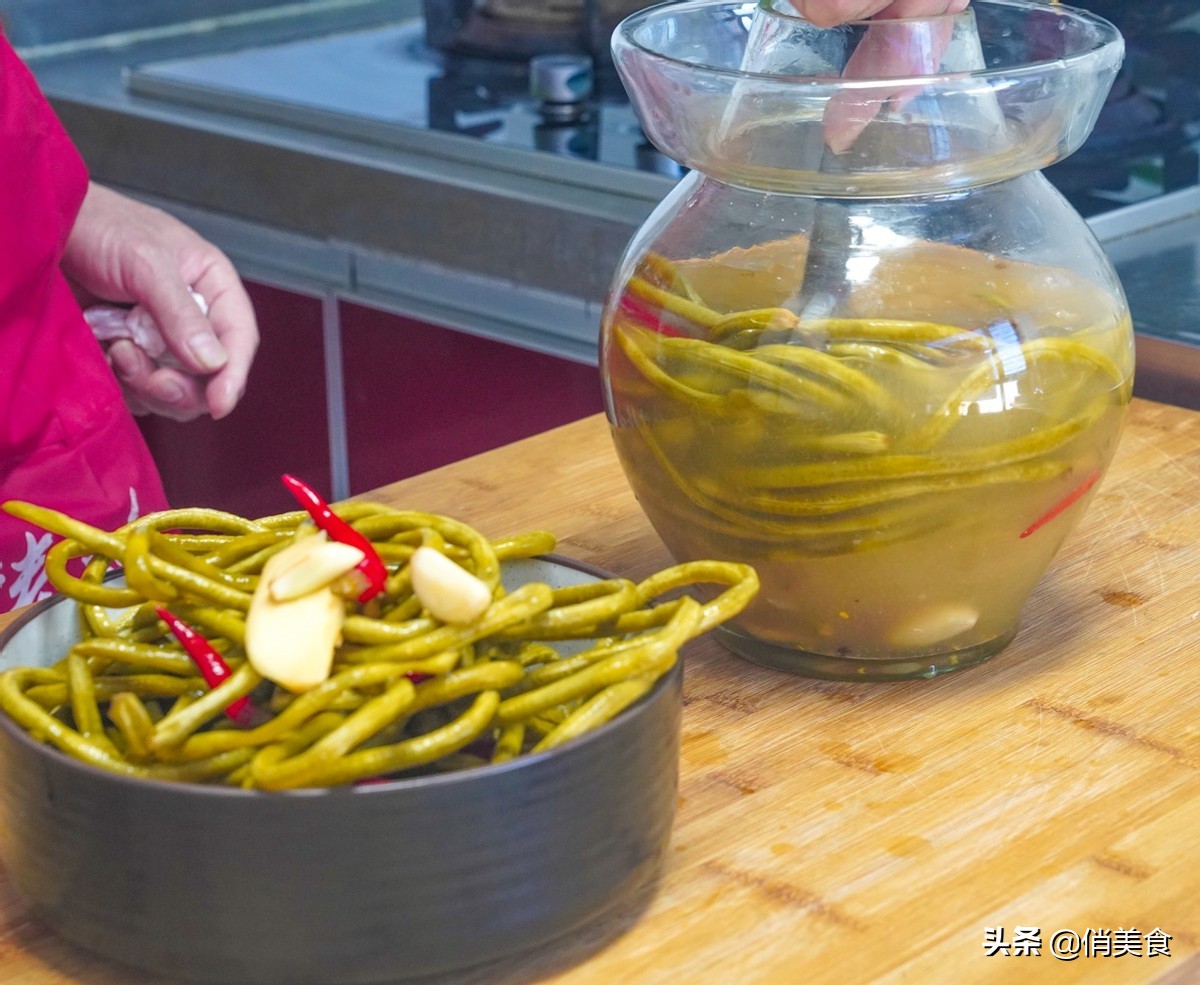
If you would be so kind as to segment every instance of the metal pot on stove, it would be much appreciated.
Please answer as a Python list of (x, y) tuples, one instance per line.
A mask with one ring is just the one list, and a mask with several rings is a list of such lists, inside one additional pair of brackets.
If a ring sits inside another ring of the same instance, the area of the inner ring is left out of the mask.
[(432, 47), (445, 52), (509, 59), (525, 59), (544, 54), (588, 53), (601, 66), (608, 64), (611, 58), (609, 47), (613, 29), (626, 16), (654, 0), (423, 0), (426, 40)]

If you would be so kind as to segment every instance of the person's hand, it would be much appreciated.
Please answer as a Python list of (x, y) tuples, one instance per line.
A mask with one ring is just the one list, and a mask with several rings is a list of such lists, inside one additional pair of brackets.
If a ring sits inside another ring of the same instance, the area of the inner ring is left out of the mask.
[[(853, 20), (871, 19), (875, 21), (848, 60), (842, 74), (843, 78), (883, 79), (915, 76), (935, 72), (950, 41), (953, 25), (948, 21), (915, 21), (910, 24), (886, 24), (878, 22), (961, 13), (969, 6), (969, 0), (792, 0), (792, 5), (801, 16), (818, 26), (827, 27)], [(866, 90), (846, 89), (830, 99), (824, 119), (825, 142), (835, 154), (845, 153), (883, 106), (888, 102), (901, 107), (914, 92), (908, 86), (894, 89), (876, 88)]]
[[(106, 353), (134, 413), (152, 412), (180, 420), (189, 420), (207, 412), (216, 420), (230, 413), (242, 396), (258, 342), (258, 331), (251, 302), (232, 264), (223, 253), (184, 224), (163, 212), (92, 182), (71, 233), (62, 260), (62, 269), (78, 293), (96, 301), (141, 305), (153, 317), (174, 360), (172, 365), (161, 365), (129, 339), (115, 340)], [(188, 289), (202, 296), (208, 308), (206, 317)]]
[(961, 13), (968, 5), (968, 0), (792, 0), (794, 6), (801, 15), (818, 26), (830, 26), (848, 21), (881, 18), (891, 19), (909, 17), (922, 17), (950, 13)]

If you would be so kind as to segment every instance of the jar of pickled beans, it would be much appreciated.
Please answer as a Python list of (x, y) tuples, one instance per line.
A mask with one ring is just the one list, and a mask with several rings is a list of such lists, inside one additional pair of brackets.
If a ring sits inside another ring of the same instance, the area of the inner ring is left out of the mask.
[(752, 661), (821, 678), (875, 680), (931, 676), (985, 661), (1015, 638), (1023, 605), (1094, 494), (1112, 457), (1131, 396), (1134, 332), (1115, 271), (1085, 222), (1039, 171), (1077, 149), (1090, 131), (1124, 55), (1121, 36), (1109, 23), (1084, 11), (1023, 0), (977, 0), (963, 13), (816, 28), (781, 1), (683, 0), (634, 13), (613, 34), (614, 60), (649, 139), (690, 170), (637, 232), (618, 267), (603, 313), (601, 359), (608, 415), (620, 461), (647, 517), (677, 560), (722, 557), (752, 564), (762, 580), (758, 598), (737, 620), (717, 631), (728, 648)]

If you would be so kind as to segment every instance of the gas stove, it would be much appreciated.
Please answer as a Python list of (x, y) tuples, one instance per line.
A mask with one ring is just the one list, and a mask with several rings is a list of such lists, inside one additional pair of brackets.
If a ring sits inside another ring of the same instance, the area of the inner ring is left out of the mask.
[[(427, 42), (424, 22), (419, 18), (394, 24), (269, 46), (129, 67), (125, 86), (134, 94), (386, 145), (411, 146), (419, 133), (447, 135), (483, 142), (490, 147), (552, 155), (568, 162), (589, 162), (610, 168), (679, 177), (684, 170), (648, 143), (612, 69), (579, 52), (518, 59), (437, 50)], [(531, 92), (531, 79), (541, 79), (542, 99)]]

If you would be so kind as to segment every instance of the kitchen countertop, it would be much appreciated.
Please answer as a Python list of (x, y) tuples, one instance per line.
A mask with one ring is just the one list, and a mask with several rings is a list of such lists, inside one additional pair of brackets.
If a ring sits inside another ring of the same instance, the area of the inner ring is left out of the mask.
[[(319, 294), (325, 293), (584, 362), (595, 363), (600, 304), (626, 243), (674, 182), (672, 177), (545, 154), (411, 126), (332, 127), (321, 113), (227, 112), (207, 98), (162, 98), (128, 83), (140, 68), (241, 52), (338, 33), (384, 29), (420, 18), (420, 0), (224, 0), (218, 5), (176, 0), (131, 16), (136, 22), (101, 36), (70, 37), (63, 24), (100, 22), (107, 16), (89, 0), (62, 0), (39, 7), (39, 0), (0, 0), (0, 17), (13, 19), (14, 38), (99, 180), (166, 207), (223, 246), (247, 276)], [(1111, 211), (1090, 220), (1126, 284), (1139, 341), (1139, 395), (1200, 408), (1200, 331), (1189, 324), (1200, 289), (1200, 194), (1199, 186)], [(159, 22), (135, 23), (152, 14)]]
[[(1195, 660), (1200, 619), (1200, 413), (1136, 399), (1114, 463), (1084, 519), (1032, 596), (1016, 642), (983, 666), (927, 681), (863, 685), (810, 680), (749, 665), (706, 638), (687, 650), (678, 817), (659, 879), (561, 943), (432, 985), (732, 983), (933, 983), (1037, 981), (1171, 985), (1200, 979), (1200, 670)], [(620, 472), (603, 418), (594, 417), (381, 489), (369, 497), (408, 508), (452, 513), (495, 537), (542, 526), (560, 534), (559, 551), (636, 579), (670, 563)], [(92, 958), (55, 938), (30, 916), (0, 872), (0, 978), (23, 985), (164, 985)], [(1059, 930), (1111, 945), (1113, 955), (1061, 960), (1049, 952)], [(988, 928), (1002, 928), (1010, 952), (987, 956)], [(1039, 955), (1010, 953), (1017, 934), (1042, 942)]]

